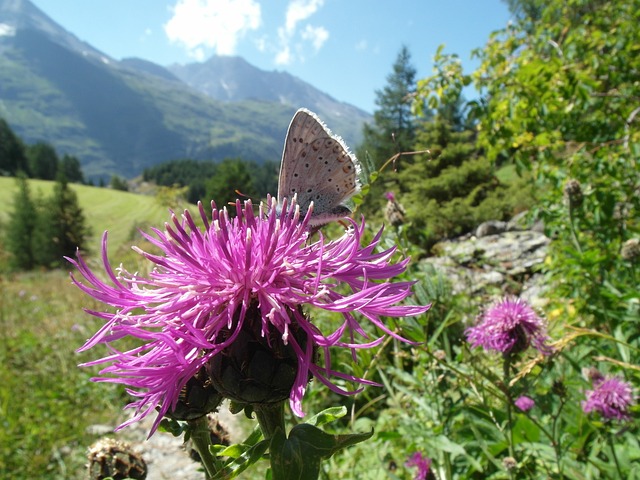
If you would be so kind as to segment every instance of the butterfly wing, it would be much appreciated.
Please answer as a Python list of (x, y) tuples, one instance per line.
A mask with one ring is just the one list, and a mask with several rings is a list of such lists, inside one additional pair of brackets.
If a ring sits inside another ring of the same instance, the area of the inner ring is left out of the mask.
[(311, 202), (315, 203), (311, 224), (318, 225), (347, 215), (351, 212), (343, 203), (360, 189), (358, 178), (360, 168), (357, 159), (351, 154), (341, 138), (334, 135), (313, 112), (301, 108), (295, 114), (287, 132), (279, 177), (278, 200), (280, 204), (285, 197), (291, 199), (297, 193), (297, 201), (302, 213), (305, 214)]

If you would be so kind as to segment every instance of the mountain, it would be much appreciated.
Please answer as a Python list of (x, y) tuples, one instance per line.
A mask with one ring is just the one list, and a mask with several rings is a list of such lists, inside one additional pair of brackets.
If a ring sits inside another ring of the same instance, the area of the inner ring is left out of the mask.
[(309, 84), (286, 72), (261, 70), (237, 56), (213, 56), (204, 63), (197, 62), (184, 65), (175, 64), (168, 67), (169, 71), (188, 85), (212, 98), (223, 101), (261, 100), (293, 106), (299, 105), (307, 107), (324, 119), (330, 119), (331, 128), (337, 132), (347, 140), (360, 140), (362, 123), (370, 120), (370, 115), (354, 106), (340, 102)]
[[(177, 72), (177, 67), (166, 68), (141, 59), (115, 60), (65, 30), (27, 0), (0, 0), (0, 114), (27, 143), (43, 140), (53, 144), (60, 154), (69, 153), (79, 158), (86, 176), (90, 178), (104, 177), (114, 174), (130, 177), (137, 175), (146, 167), (174, 158), (217, 159), (240, 157), (258, 161), (279, 160), (288, 123), (299, 105), (315, 109), (328, 124), (354, 146), (359, 137), (361, 122), (367, 119), (367, 114), (334, 100), (335, 107), (325, 107), (322, 102), (311, 103), (319, 98), (329, 105), (331, 98), (292, 76), (286, 81), (299, 84), (298, 91), (308, 90), (307, 98), (300, 96), (289, 103), (271, 96), (218, 98), (184, 81)], [(272, 76), (251, 66), (256, 84), (263, 85), (262, 77)], [(228, 84), (234, 83), (226, 76)]]

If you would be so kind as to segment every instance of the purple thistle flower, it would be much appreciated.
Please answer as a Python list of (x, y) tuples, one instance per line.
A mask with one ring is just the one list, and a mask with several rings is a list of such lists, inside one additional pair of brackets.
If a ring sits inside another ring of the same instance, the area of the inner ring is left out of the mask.
[(532, 409), (535, 405), (535, 401), (528, 397), (523, 395), (516, 399), (514, 403), (516, 407), (520, 410), (524, 412), (526, 412)]
[(405, 466), (410, 467), (417, 467), (417, 471), (414, 477), (414, 480), (425, 480), (430, 471), (430, 468), (432, 461), (431, 459), (422, 455), (422, 453), (417, 451), (418, 452), (413, 453), (405, 463)]
[(507, 298), (498, 302), (485, 311), (479, 318), (478, 324), (466, 330), (467, 339), (474, 347), (481, 346), (486, 350), (493, 350), (505, 354), (515, 354), (523, 351), (531, 345), (541, 353), (547, 355), (552, 352), (552, 348), (546, 345), (548, 339), (545, 323), (524, 300), (517, 298)]
[[(235, 343), (244, 324), (257, 318), (257, 331), (270, 344), (274, 331), (295, 355), (297, 368), (288, 394), (292, 411), (303, 417), (301, 403), (310, 374), (339, 394), (352, 394), (362, 390), (347, 391), (334, 384), (330, 376), (364, 384), (378, 385), (371, 381), (332, 370), (329, 347), (349, 347), (355, 360), (357, 349), (378, 346), (388, 334), (407, 343), (383, 323), (381, 316), (399, 317), (423, 314), (431, 306), (394, 306), (411, 295), (411, 282), (390, 283), (389, 279), (405, 271), (409, 258), (393, 264), (390, 260), (396, 249), (374, 252), (382, 235), (382, 229), (368, 246), (359, 247), (365, 230), (364, 219), (360, 225), (349, 219), (353, 226), (340, 239), (326, 243), (322, 239), (310, 244), (308, 224), (312, 208), (301, 221), (298, 207), (294, 201), (276, 214), (276, 200), (268, 197), (268, 209), (261, 205), (256, 215), (250, 201), (236, 204), (237, 216), (231, 218), (226, 209), (216, 210), (212, 201), (212, 222), (208, 221), (203, 206), (198, 205), (204, 228), (199, 228), (186, 210), (181, 221), (174, 215), (163, 231), (153, 228), (154, 235), (142, 234), (163, 253), (157, 255), (133, 248), (156, 266), (147, 277), (129, 273), (121, 267), (114, 272), (107, 259), (107, 231), (102, 237), (102, 261), (110, 282), (100, 280), (78, 253), (77, 260), (69, 259), (84, 278), (84, 284), (71, 274), (73, 283), (93, 298), (112, 308), (86, 312), (106, 322), (78, 351), (85, 351), (99, 344), (106, 344), (112, 354), (82, 365), (110, 364), (93, 380), (126, 384), (129, 393), (139, 398), (126, 407), (135, 409), (135, 415), (117, 429), (139, 420), (158, 408), (159, 413), (150, 433), (155, 431), (162, 417), (176, 408), (181, 389), (216, 356)], [(342, 314), (344, 321), (334, 331), (325, 336), (298, 308), (304, 304)], [(357, 312), (383, 332), (379, 338), (370, 339), (353, 315)], [(113, 343), (125, 336), (142, 340), (142, 345), (129, 351), (119, 351)], [(324, 354), (324, 366), (315, 365), (315, 354), (319, 348)], [(356, 340), (357, 336), (364, 338), (363, 344)], [(299, 341), (301, 331), (306, 341)]]
[(593, 411), (597, 411), (607, 420), (615, 418), (621, 420), (630, 418), (629, 413), (629, 407), (634, 404), (633, 391), (631, 385), (618, 377), (605, 377), (601, 378), (596, 378), (593, 383), (594, 389), (585, 392), (586, 400), (582, 401), (582, 408), (585, 413), (589, 413)]

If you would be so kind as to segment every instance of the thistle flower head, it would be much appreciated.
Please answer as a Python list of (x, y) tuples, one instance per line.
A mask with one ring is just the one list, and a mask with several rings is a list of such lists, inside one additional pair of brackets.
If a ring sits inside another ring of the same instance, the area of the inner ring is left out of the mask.
[(593, 383), (594, 388), (585, 392), (586, 398), (582, 403), (582, 408), (585, 413), (589, 413), (595, 411), (601, 414), (603, 418), (608, 420), (613, 419), (623, 420), (629, 418), (629, 407), (634, 404), (633, 391), (631, 385), (618, 377), (604, 377), (596, 378)]
[(519, 298), (506, 298), (494, 304), (481, 315), (476, 325), (466, 330), (467, 339), (474, 347), (481, 346), (486, 350), (492, 350), (507, 355), (521, 352), (532, 346), (541, 353), (549, 354), (553, 351), (546, 344), (548, 339), (545, 323), (525, 301)]
[(520, 410), (524, 412), (526, 412), (532, 409), (535, 405), (535, 404), (534, 400), (524, 395), (519, 397), (514, 401), (515, 406)]
[[(159, 414), (152, 430), (153, 434), (163, 415), (175, 410), (182, 390), (190, 379), (209, 367), (215, 356), (226, 355), (246, 336), (264, 338), (261, 349), (273, 344), (274, 332), (279, 341), (278, 349), (292, 353), (295, 362), (289, 395), (290, 406), (295, 414), (303, 416), (301, 403), (310, 375), (340, 394), (352, 394), (332, 382), (336, 378), (366, 384), (375, 383), (331, 369), (330, 346), (350, 349), (354, 358), (358, 349), (377, 346), (387, 334), (406, 342), (383, 323), (381, 316), (411, 316), (425, 312), (430, 306), (395, 306), (410, 295), (412, 282), (389, 282), (406, 269), (408, 258), (393, 264), (394, 249), (376, 252), (382, 231), (366, 246), (360, 246), (365, 224), (352, 221), (349, 230), (337, 241), (310, 243), (308, 225), (312, 208), (302, 220), (295, 201), (276, 211), (276, 201), (268, 197), (268, 207), (261, 205), (256, 214), (250, 201), (236, 204), (237, 215), (232, 218), (225, 209), (217, 210), (212, 201), (212, 222), (200, 204), (201, 227), (186, 210), (179, 220), (174, 214), (164, 230), (153, 229), (153, 234), (142, 234), (162, 252), (156, 255), (134, 247), (135, 251), (154, 264), (153, 270), (146, 276), (128, 272), (121, 267), (114, 272), (107, 259), (107, 236), (105, 231), (102, 243), (102, 258), (108, 281), (99, 278), (80, 255), (73, 262), (83, 280), (71, 273), (73, 283), (107, 307), (102, 311), (87, 311), (105, 323), (79, 350), (84, 351), (100, 344), (108, 345), (111, 354), (83, 365), (108, 364), (94, 380), (125, 384), (137, 399), (127, 406), (136, 412), (120, 429), (158, 409)], [(304, 305), (342, 314), (342, 321), (334, 331), (324, 335), (301, 310)], [(356, 318), (357, 312), (382, 332), (378, 338), (370, 338)], [(141, 346), (121, 352), (114, 342), (124, 337), (137, 338)], [(324, 365), (316, 365), (317, 352), (323, 353)]]
[(432, 461), (431, 459), (425, 456), (421, 452), (417, 451), (411, 455), (405, 463), (405, 466), (410, 467), (417, 467), (416, 473), (413, 480), (425, 480), (429, 474)]

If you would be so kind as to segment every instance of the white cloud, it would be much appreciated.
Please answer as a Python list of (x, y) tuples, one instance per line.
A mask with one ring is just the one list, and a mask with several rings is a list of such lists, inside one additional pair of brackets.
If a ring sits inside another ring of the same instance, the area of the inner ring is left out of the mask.
[(326, 41), (329, 36), (329, 32), (323, 27), (314, 27), (310, 25), (306, 25), (305, 29), (303, 30), (301, 35), (304, 40), (311, 41), (315, 50), (318, 51)]
[[(299, 23), (305, 21), (314, 14), (317, 10), (323, 6), (325, 0), (291, 0), (286, 11), (284, 26), (278, 28), (278, 35), (280, 43), (280, 48), (276, 55), (275, 60), (276, 64), (283, 65), (289, 64), (297, 58), (303, 59), (302, 54), (303, 46), (300, 44), (293, 45), (296, 55), (292, 52), (292, 47), (291, 43), (296, 35)], [(317, 27), (307, 24), (301, 31), (300, 36), (303, 41), (310, 42), (317, 52), (329, 37), (329, 32), (322, 26)]]
[(279, 65), (287, 65), (291, 63), (292, 61), (292, 57), (290, 47), (286, 44), (276, 55), (275, 59), (275, 63)]
[(173, 15), (164, 26), (165, 33), (171, 42), (183, 45), (192, 57), (203, 61), (207, 49), (213, 49), (217, 54), (228, 55), (235, 53), (238, 40), (249, 31), (258, 29), (261, 24), (261, 7), (255, 0), (178, 0), (172, 9)]
[(315, 13), (323, 4), (325, 0), (292, 0), (287, 9), (285, 27), (287, 33), (292, 34), (295, 30), (297, 24), (301, 21), (305, 20)]

